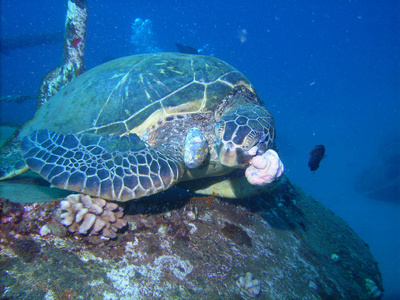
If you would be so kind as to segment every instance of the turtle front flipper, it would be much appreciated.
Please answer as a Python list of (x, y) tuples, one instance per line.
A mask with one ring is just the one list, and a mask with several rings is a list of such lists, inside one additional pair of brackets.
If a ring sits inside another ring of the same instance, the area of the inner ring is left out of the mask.
[(1, 146), (0, 151), (0, 180), (8, 179), (26, 172), (30, 169), (26, 164), (21, 154), (20, 149), (20, 142), (17, 138), (21, 128), (20, 128), (15, 131), (13, 135), (8, 138), (5, 143)]
[(208, 142), (206, 138), (198, 127), (193, 127), (188, 130), (185, 141), (184, 154), (184, 162), (187, 168), (192, 169), (200, 166), (204, 161), (208, 153)]
[(182, 176), (184, 171), (182, 159), (178, 154), (163, 152), (151, 147), (140, 139), (135, 133), (123, 136), (103, 136), (91, 134), (66, 134), (51, 132), (47, 130), (41, 130), (33, 133), (22, 140), (21, 148), (23, 157), (30, 168), (37, 172), (57, 188), (67, 189), (110, 200), (126, 201), (157, 193), (165, 190), (176, 184)]

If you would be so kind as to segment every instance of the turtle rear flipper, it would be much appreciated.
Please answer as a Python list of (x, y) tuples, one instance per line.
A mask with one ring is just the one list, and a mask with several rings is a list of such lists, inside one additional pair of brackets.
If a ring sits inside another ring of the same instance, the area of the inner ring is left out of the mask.
[(110, 200), (125, 201), (157, 193), (165, 190), (176, 184), (182, 176), (184, 171), (181, 155), (175, 155), (157, 150), (141, 140), (135, 133), (123, 136), (103, 136), (91, 134), (66, 134), (51, 132), (47, 130), (41, 130), (33, 133), (23, 139), (21, 147), (23, 157), (30, 168), (37, 172), (57, 188), (67, 189)]

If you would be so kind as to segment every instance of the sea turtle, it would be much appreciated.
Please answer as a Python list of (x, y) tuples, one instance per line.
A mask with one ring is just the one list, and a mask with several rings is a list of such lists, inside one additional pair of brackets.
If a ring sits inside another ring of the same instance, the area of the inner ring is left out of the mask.
[(55, 187), (75, 191), (109, 200), (126, 201), (161, 192), (178, 183), (193, 180), (185, 187), (197, 192), (228, 197), (242, 197), (258, 192), (261, 186), (271, 182), (282, 174), (283, 166), (275, 150), (275, 127), (273, 118), (245, 76), (226, 63), (214, 57), (173, 53), (154, 53), (120, 58), (95, 67), (74, 80), (40, 108), (33, 120), (20, 131), (21, 151), (27, 166), (40, 174)]

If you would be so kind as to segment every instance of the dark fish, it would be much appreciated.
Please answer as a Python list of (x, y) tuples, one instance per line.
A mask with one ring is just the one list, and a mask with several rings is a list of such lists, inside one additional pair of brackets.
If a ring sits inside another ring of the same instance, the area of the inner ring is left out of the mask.
[(325, 146), (323, 145), (317, 145), (311, 150), (309, 158), (308, 166), (309, 166), (311, 171), (316, 171), (319, 167), (319, 165), (322, 159), (324, 158), (325, 154)]
[(195, 48), (190, 46), (184, 45), (179, 43), (175, 43), (176, 47), (178, 48), (179, 52), (183, 53), (192, 54), (199, 54), (198, 49)]

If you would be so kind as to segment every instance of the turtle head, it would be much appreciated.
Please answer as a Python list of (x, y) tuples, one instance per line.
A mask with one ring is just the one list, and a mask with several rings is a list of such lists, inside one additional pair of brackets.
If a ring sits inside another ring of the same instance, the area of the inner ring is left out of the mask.
[(214, 146), (221, 164), (232, 167), (238, 166), (247, 165), (254, 156), (262, 154), (274, 145), (275, 135), (275, 128), (274, 121), (268, 110), (258, 105), (241, 105), (222, 115), (221, 119), (215, 124), (215, 131), (216, 137)]

